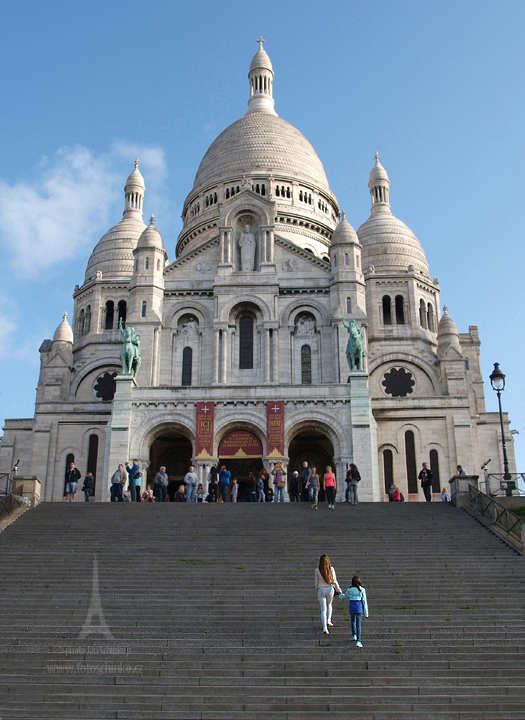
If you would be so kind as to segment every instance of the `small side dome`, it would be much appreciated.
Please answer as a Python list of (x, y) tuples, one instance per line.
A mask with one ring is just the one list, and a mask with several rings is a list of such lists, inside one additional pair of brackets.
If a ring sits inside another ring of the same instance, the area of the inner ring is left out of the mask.
[(139, 164), (139, 160), (135, 158), (135, 165), (134, 169), (128, 177), (126, 183), (125, 187), (125, 191), (133, 189), (140, 189), (145, 190), (145, 184), (144, 179), (138, 168)]
[(73, 333), (72, 329), (67, 320), (67, 312), (65, 312), (63, 316), (63, 320), (59, 325), (56, 330), (53, 337), (53, 342), (64, 342), (68, 343), (73, 344)]
[(341, 214), (341, 219), (332, 236), (331, 245), (333, 246), (337, 244), (350, 243), (359, 244), (359, 242), (356, 231), (347, 220), (344, 210)]
[(437, 333), (438, 341), (438, 356), (444, 355), (443, 354), (450, 346), (454, 347), (461, 355), (461, 350), (457, 325), (448, 313), (448, 309), (445, 305), (443, 309), (443, 314), (438, 324), (438, 329)]
[(155, 220), (154, 215), (151, 215), (150, 220), (150, 225), (144, 230), (139, 238), (137, 245), (137, 250), (144, 248), (157, 248), (165, 251), (165, 246), (161, 235), (155, 225)]

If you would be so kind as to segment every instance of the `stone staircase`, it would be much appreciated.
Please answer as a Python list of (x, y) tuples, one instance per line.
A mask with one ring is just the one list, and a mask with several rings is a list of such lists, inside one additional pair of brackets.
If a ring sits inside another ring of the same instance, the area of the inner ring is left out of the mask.
[[(204, 504), (44, 504), (22, 516), (0, 535), (2, 562), (0, 590), (0, 718), (220, 720), (320, 720), (483, 720), (525, 720), (525, 559), (461, 510), (440, 504), (381, 504), (339, 505), (331, 512), (323, 503), (316, 513), (308, 505)], [(320, 553), (328, 553), (345, 590), (355, 572), (361, 575), (369, 598), (370, 618), (363, 621), (363, 650), (353, 644), (346, 602), (335, 601), (332, 634), (323, 635), (313, 578)]]

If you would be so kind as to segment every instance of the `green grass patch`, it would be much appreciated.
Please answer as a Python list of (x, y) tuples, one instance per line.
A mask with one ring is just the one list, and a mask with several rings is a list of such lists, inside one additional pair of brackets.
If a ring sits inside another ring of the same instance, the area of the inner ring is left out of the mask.
[(180, 561), (182, 562), (186, 562), (190, 563), (195, 564), (199, 563), (204, 562), (204, 559), (198, 558), (181, 558)]
[(397, 610), (416, 610), (416, 607), (404, 605), (405, 606), (398, 606), (394, 608)]
[(463, 606), (460, 608), (464, 610), (477, 609), (476, 606), (470, 605), (465, 605), (467, 606)]

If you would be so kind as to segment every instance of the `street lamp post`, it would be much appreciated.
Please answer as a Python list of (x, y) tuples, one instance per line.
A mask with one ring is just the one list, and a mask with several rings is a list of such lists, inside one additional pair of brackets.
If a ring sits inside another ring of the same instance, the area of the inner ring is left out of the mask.
[[(499, 363), (495, 363), (493, 371), (490, 376), (491, 386), (497, 393), (498, 400), (503, 453), (504, 471), (503, 479), (507, 482), (511, 480), (511, 476), (509, 469), (504, 430), (501, 401), (501, 393), (505, 387), (505, 374), (500, 370)], [(512, 495), (512, 490), (507, 487), (506, 493), (507, 497)]]

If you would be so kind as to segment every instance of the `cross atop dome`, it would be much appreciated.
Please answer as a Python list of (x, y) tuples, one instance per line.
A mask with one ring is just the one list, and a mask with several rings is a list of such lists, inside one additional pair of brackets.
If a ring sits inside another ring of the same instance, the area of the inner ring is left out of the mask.
[(134, 165), (135, 169), (138, 169), (139, 165), (139, 161), (137, 157), (134, 162)]
[(376, 164), (380, 164), (380, 157), (378, 152), (376, 150), (375, 155), (375, 160)]
[(263, 50), (263, 44), (265, 41), (261, 34), (260, 36), (257, 40), (257, 41), (260, 45), (259, 50)]

